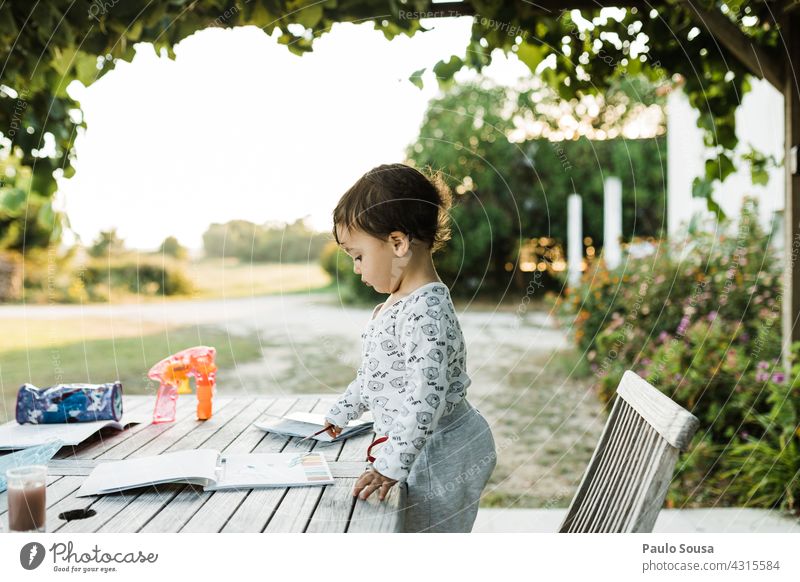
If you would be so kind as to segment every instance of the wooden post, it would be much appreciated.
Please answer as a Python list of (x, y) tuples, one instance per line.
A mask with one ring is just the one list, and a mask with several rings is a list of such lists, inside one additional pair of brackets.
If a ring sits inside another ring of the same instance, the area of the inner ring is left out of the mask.
[(784, 364), (788, 374), (791, 342), (800, 341), (800, 329), (798, 325), (800, 318), (800, 271), (795, 263), (800, 249), (800, 176), (797, 165), (797, 148), (800, 143), (800, 91), (798, 75), (800, 71), (800, 14), (796, 11), (790, 11), (785, 17), (785, 29), (783, 34), (786, 44), (784, 93), (785, 109), (785, 156), (784, 161), (785, 181), (785, 195), (784, 224), (785, 228), (784, 261), (784, 282), (782, 310), (782, 329)]

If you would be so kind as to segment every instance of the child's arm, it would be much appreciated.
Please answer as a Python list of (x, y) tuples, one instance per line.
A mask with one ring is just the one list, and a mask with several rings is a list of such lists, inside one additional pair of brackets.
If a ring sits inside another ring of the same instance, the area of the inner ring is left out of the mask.
[(329, 410), (325, 417), (328, 422), (339, 427), (344, 428), (350, 420), (358, 419), (368, 408), (361, 401), (361, 394), (362, 372), (360, 368), (356, 377), (350, 384), (344, 393)]
[[(447, 405), (446, 396), (449, 383), (447, 376), (449, 355), (458, 347), (455, 316), (447, 306), (430, 308), (424, 300), (418, 302), (400, 324), (400, 340), (404, 354), (408, 394), (399, 413), (388, 431), (389, 440), (377, 451), (373, 467), (383, 475), (401, 482), (406, 480), (412, 465), (427, 440), (433, 433)], [(438, 318), (431, 315), (439, 313)]]
[[(344, 428), (350, 420), (358, 419), (368, 408), (361, 402), (361, 390), (363, 379), (363, 361), (355, 379), (348, 387), (345, 392), (329, 410), (325, 420), (340, 428)], [(382, 302), (373, 309), (373, 317), (377, 311), (383, 304)]]

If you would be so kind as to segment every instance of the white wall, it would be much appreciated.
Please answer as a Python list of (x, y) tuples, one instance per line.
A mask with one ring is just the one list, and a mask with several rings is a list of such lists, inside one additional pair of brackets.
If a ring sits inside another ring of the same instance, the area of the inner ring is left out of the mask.
[[(774, 213), (784, 208), (784, 174), (781, 167), (770, 170), (770, 180), (766, 186), (754, 186), (751, 180), (749, 164), (737, 157), (749, 150), (749, 143), (764, 154), (772, 154), (779, 163), (783, 161), (784, 131), (783, 96), (767, 82), (753, 79), (751, 91), (745, 95), (737, 113), (737, 133), (739, 144), (734, 162), (738, 170), (721, 184), (715, 183), (714, 198), (729, 218), (737, 218), (743, 196), (750, 194), (758, 196), (761, 222), (766, 229), (771, 228)], [(684, 93), (678, 90), (671, 93), (667, 101), (668, 229), (670, 239), (683, 236), (685, 226), (695, 213), (709, 218), (705, 200), (692, 198), (692, 179), (704, 175), (705, 150), (701, 131), (696, 124), (698, 113), (690, 106)], [(777, 241), (779, 247), (783, 240)]]

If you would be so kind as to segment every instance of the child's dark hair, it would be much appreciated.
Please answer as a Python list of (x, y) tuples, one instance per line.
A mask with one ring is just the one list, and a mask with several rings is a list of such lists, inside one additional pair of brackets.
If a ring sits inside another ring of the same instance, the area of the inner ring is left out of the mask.
[(413, 240), (427, 241), (433, 253), (442, 248), (451, 235), (449, 211), (452, 205), (451, 192), (438, 172), (427, 172), (428, 176), (408, 165), (397, 163), (377, 166), (362, 176), (342, 197), (333, 212), (333, 237), (340, 244), (336, 231), (336, 225), (350, 229), (356, 228), (378, 238), (385, 239), (392, 231), (400, 231), (406, 234)]

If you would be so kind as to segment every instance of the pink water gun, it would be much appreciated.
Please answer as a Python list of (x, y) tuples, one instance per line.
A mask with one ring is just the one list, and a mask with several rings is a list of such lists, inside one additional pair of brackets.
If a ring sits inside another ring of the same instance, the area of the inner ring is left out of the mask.
[(194, 376), (198, 400), (197, 409), (197, 420), (208, 420), (212, 415), (212, 400), (215, 393), (215, 379), (217, 368), (215, 364), (215, 347), (195, 346), (181, 351), (161, 361), (150, 369), (147, 377), (160, 382), (153, 417), (153, 423), (171, 422), (175, 420), (177, 398), (179, 394), (190, 393), (189, 377)]

